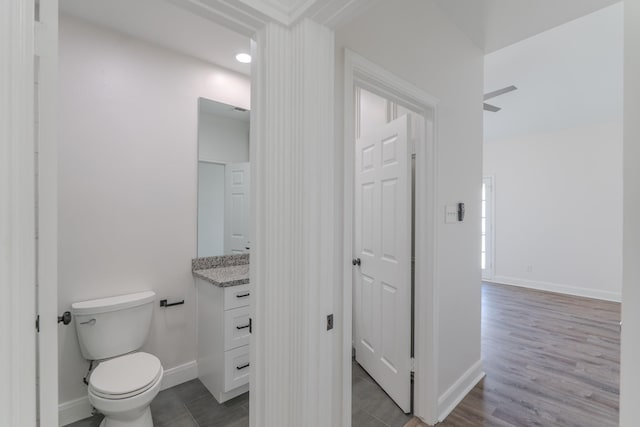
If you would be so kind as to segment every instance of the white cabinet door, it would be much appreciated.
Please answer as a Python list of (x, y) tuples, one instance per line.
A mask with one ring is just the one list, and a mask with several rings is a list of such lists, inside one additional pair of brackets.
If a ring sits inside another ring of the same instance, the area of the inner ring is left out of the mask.
[(383, 126), (373, 129), (365, 129), (356, 144), (355, 209), (355, 244), (354, 253), (361, 264), (354, 267), (356, 327), (355, 331), (356, 360), (406, 413), (410, 410), (411, 293), (411, 204), (410, 153), (408, 149), (409, 119), (405, 115)]
[(225, 165), (225, 239), (224, 254), (239, 254), (249, 252), (250, 244), (249, 229), (250, 163), (233, 163)]
[(248, 383), (250, 376), (250, 353), (249, 346), (244, 346), (225, 352), (225, 386), (224, 391), (227, 392)]
[(225, 338), (225, 350), (230, 350), (241, 346), (248, 345), (250, 340), (250, 331), (251, 327), (250, 322), (250, 307), (246, 306), (247, 307), (238, 308), (230, 310), (226, 310), (224, 316), (225, 330), (224, 334)]
[(224, 309), (228, 310), (240, 307), (249, 306), (251, 301), (251, 285), (249, 284), (242, 285), (232, 286), (224, 288)]

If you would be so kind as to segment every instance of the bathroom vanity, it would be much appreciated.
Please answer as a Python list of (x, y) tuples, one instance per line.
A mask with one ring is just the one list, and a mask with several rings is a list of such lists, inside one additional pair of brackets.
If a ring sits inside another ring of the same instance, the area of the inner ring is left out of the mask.
[(251, 288), (249, 281), (249, 255), (230, 255), (194, 259), (191, 263), (197, 289), (197, 307), (198, 377), (220, 404), (249, 390), (250, 367), (249, 356), (250, 333), (252, 328), (250, 316)]

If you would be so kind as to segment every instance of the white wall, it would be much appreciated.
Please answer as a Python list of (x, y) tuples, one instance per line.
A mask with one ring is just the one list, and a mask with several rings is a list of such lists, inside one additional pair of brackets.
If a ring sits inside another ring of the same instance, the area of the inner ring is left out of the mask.
[(198, 127), (199, 154), (198, 155), (200, 160), (204, 160), (222, 162), (249, 162), (249, 122), (231, 119), (201, 112)]
[[(204, 97), (249, 109), (250, 85), (246, 77), (217, 67), (62, 15), (60, 29), (59, 253), (59, 312), (67, 310), (72, 302), (147, 289), (153, 289), (159, 298), (186, 299), (186, 305), (175, 308), (155, 310), (151, 333), (144, 349), (157, 355), (166, 369), (194, 361), (196, 348), (194, 284), (189, 263), (196, 256), (197, 134), (198, 97)], [(60, 327), (59, 341), (60, 369), (60, 401), (64, 402), (87, 396), (82, 380), (88, 365), (81, 357), (74, 327)]]
[(621, 370), (620, 427), (634, 427), (638, 421), (638, 398), (640, 386), (640, 320), (640, 225), (640, 184), (640, 103), (640, 1), (625, 1), (625, 63), (624, 146), (624, 212), (623, 281)]
[[(432, 0), (403, 0), (391, 2), (379, 2), (349, 24), (336, 32), (337, 98), (336, 125), (340, 144), (336, 151), (340, 157), (338, 164), (342, 164), (343, 88), (343, 47), (347, 47), (426, 91), (440, 100), (437, 123), (437, 243), (436, 282), (439, 293), (438, 379), (439, 411), (443, 410), (471, 380), (469, 372), (478, 367), (480, 359), (480, 289), (481, 275), (479, 261), (480, 235), (480, 193), (482, 173), (482, 124), (483, 54), (443, 13)], [(461, 224), (444, 224), (444, 205), (464, 201), (467, 207), (467, 219)], [(338, 209), (343, 209), (342, 188), (338, 188)], [(343, 257), (352, 255), (339, 253), (338, 264), (343, 265)], [(340, 185), (343, 171), (337, 171)]]
[(495, 177), (494, 187), (495, 207), (495, 258), (494, 281), (589, 297), (620, 301), (622, 278), (622, 122), (618, 121), (591, 125), (551, 132), (533, 134), (486, 142), (484, 146), (484, 175)]

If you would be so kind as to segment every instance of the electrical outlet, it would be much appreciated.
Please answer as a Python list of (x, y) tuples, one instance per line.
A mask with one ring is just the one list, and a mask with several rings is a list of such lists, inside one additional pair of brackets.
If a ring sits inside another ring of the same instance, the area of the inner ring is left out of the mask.
[(333, 328), (333, 314), (329, 314), (331, 315), (327, 315), (327, 330), (332, 330)]
[(533, 266), (531, 265), (527, 265), (526, 270), (529, 274), (530, 273), (533, 271)]

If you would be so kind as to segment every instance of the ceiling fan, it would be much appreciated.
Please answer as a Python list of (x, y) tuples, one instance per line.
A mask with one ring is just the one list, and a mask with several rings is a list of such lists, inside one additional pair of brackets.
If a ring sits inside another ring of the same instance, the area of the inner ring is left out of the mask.
[[(517, 87), (513, 85), (494, 91), (484, 94), (483, 100), (485, 101), (492, 98), (511, 92), (517, 90)], [(491, 112), (497, 112), (501, 110), (501, 108), (484, 102), (483, 105), (483, 110)]]

